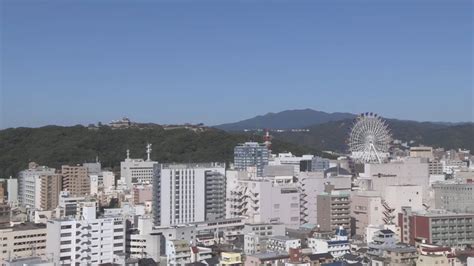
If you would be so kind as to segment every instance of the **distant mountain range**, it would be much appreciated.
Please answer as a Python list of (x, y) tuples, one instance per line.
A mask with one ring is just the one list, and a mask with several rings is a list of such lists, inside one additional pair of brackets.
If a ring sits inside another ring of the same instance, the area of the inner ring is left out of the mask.
[(329, 113), (308, 109), (304, 109), (300, 110), (289, 110), (276, 113), (269, 113), (265, 115), (261, 115), (248, 119), (233, 123), (222, 124), (214, 127), (228, 131), (241, 131), (247, 129), (253, 130), (256, 129), (281, 129), (304, 128), (310, 126), (328, 122), (354, 118), (356, 115), (349, 113)]
[[(320, 150), (329, 150), (343, 152), (347, 151), (347, 141), (351, 126), (356, 115), (348, 113), (328, 113), (307, 109), (302, 110), (290, 110), (277, 113), (271, 113), (234, 123), (224, 124), (215, 127), (229, 131), (241, 131), (247, 129), (295, 129), (303, 128), (308, 130), (301, 132), (294, 132), (289, 130), (282, 132), (272, 131), (272, 135), (277, 139), (309, 147)], [(414, 144), (419, 144), (450, 149), (464, 148), (474, 151), (474, 123), (421, 122), (392, 119), (386, 119), (394, 139), (405, 141), (414, 141)]]

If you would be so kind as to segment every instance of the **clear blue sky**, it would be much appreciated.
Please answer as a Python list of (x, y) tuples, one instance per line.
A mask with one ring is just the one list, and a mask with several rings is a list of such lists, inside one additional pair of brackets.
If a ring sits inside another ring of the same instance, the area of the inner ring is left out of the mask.
[(0, 127), (35, 126), (50, 124), (66, 125), (110, 120), (126, 116), (136, 121), (164, 123), (203, 122), (209, 125), (239, 120), (262, 114), (290, 109), (311, 108), (324, 111), (358, 112), (373, 111), (387, 117), (406, 119), (440, 121), (473, 121), (473, 6), (470, 0), (389, 0), (265, 1), (126, 1), (99, 0), (67, 1), (17, 1), (1, 0), (1, 112)]

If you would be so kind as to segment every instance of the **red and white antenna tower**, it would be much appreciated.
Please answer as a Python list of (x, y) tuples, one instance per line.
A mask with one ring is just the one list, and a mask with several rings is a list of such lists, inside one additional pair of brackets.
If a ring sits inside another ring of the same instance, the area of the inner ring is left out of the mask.
[(263, 139), (264, 139), (264, 143), (267, 147), (270, 151), (271, 149), (271, 144), (272, 146), (271, 140), (272, 138), (269, 132), (269, 129), (265, 129), (265, 135)]

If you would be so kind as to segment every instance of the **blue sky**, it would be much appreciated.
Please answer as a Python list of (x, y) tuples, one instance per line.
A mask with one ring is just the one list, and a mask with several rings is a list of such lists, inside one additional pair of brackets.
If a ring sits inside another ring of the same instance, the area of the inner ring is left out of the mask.
[(105, 122), (124, 116), (136, 121), (162, 123), (203, 122), (210, 125), (239, 120), (262, 114), (290, 109), (311, 108), (324, 111), (359, 112), (372, 111), (386, 117), (430, 121), (473, 121), (473, 6), (471, 1), (449, 0), (306, 1), (91, 1), (18, 1), (2, 0), (1, 5), (1, 110), (0, 127), (83, 124), (100, 121)]

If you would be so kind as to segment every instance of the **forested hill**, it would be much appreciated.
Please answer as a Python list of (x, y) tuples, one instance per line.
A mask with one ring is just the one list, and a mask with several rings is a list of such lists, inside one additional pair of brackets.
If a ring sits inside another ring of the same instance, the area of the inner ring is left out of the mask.
[[(0, 177), (16, 176), (19, 171), (26, 168), (29, 161), (34, 161), (42, 165), (58, 168), (63, 164), (76, 164), (95, 161), (97, 155), (104, 168), (106, 167), (118, 169), (122, 160), (126, 157), (126, 149), (130, 149), (131, 158), (145, 158), (145, 147), (147, 142), (152, 144), (152, 150), (151, 158), (160, 162), (177, 162), (232, 161), (233, 155), (233, 149), (236, 144), (252, 140), (261, 142), (261, 136), (228, 133), (217, 129), (208, 129), (198, 133), (188, 129), (180, 129), (166, 130), (161, 127), (144, 128), (112, 129), (106, 126), (92, 129), (82, 126), (63, 127), (57, 126), (47, 126), (39, 128), (11, 128), (0, 131)], [(311, 153), (320, 154), (317, 150), (302, 147), (294, 144), (273, 140), (273, 152), (291, 151), (295, 154)]]

